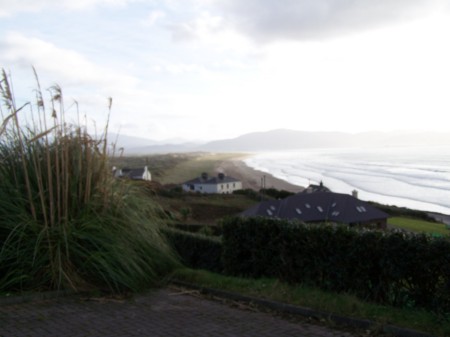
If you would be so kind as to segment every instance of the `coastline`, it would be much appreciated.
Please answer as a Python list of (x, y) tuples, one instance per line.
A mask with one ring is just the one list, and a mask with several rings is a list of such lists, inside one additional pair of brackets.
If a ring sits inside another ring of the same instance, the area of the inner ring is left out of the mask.
[[(216, 168), (217, 171), (222, 172), (229, 176), (231, 176), (242, 181), (244, 189), (250, 188), (248, 189), (259, 190), (261, 187), (262, 180), (265, 176), (266, 188), (274, 188), (280, 190), (284, 190), (295, 193), (303, 191), (305, 187), (293, 184), (281, 179), (275, 177), (269, 173), (257, 170), (247, 166), (244, 160), (246, 156), (240, 156), (233, 159), (221, 162)], [(450, 214), (447, 214), (429, 211), (428, 214), (436, 220), (445, 224), (450, 225)]]
[(242, 157), (221, 162), (215, 170), (223, 172), (227, 175), (233, 177), (242, 181), (244, 189), (251, 188), (249, 189), (258, 190), (261, 188), (262, 182), (265, 178), (265, 188), (274, 188), (280, 190), (284, 190), (295, 193), (303, 191), (304, 187), (296, 185), (275, 177), (269, 173), (253, 169), (245, 164)]

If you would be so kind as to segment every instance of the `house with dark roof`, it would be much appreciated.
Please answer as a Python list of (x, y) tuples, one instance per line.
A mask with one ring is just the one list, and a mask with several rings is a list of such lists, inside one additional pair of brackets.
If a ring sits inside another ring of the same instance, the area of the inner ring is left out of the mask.
[(126, 168), (118, 169), (114, 168), (113, 171), (114, 177), (119, 178), (126, 178), (134, 180), (140, 180), (151, 181), (152, 179), (150, 171), (149, 171), (147, 166), (140, 168)]
[(352, 225), (375, 225), (380, 228), (386, 228), (388, 215), (384, 212), (350, 195), (330, 192), (317, 192), (313, 193), (299, 193), (281, 200), (270, 200), (262, 202), (240, 214), (244, 217), (253, 217), (258, 216), (292, 220), (296, 219), (306, 223), (336, 223)]
[(219, 173), (217, 176), (209, 177), (207, 173), (202, 173), (200, 177), (190, 180), (182, 184), (183, 190), (187, 192), (195, 192), (212, 194), (213, 193), (224, 194), (228, 194), (238, 190), (242, 189), (242, 182), (232, 177), (227, 176), (223, 173)]
[(302, 193), (308, 193), (325, 192), (331, 192), (331, 191), (328, 187), (324, 186), (323, 182), (321, 181), (320, 181), (319, 185), (311, 184), (306, 188), (304, 189)]

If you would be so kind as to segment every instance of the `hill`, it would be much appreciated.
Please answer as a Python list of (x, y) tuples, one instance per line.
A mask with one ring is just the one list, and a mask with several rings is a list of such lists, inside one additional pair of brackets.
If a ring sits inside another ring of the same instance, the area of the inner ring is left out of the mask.
[(276, 151), (317, 148), (360, 147), (401, 146), (450, 146), (450, 134), (446, 133), (416, 132), (375, 132), (355, 133), (333, 132), (313, 132), (284, 129), (279, 129), (262, 132), (248, 133), (235, 138), (218, 140), (205, 143), (185, 142), (160, 142), (133, 137), (119, 136), (119, 147), (125, 147), (125, 155), (146, 154), (153, 153), (196, 152), (200, 151), (209, 152), (243, 152)]

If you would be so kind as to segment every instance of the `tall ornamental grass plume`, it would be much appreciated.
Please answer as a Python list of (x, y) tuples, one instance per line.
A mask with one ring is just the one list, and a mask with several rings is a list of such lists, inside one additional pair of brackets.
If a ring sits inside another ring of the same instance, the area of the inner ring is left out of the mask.
[[(2, 70), (0, 85), (2, 123), (0, 127), (0, 291), (10, 291), (64, 289), (85, 290), (96, 288), (117, 292), (126, 291), (136, 291), (153, 285), (177, 263), (171, 250), (160, 232), (162, 225), (157, 205), (147, 196), (141, 195), (138, 186), (114, 179), (108, 165), (109, 156), (107, 138), (108, 122), (101, 137), (91, 137), (79, 121), (73, 124), (67, 122), (62, 89), (55, 85), (46, 91), (48, 96), (45, 100), (35, 71), (37, 87), (35, 100), (17, 107), (9, 76)], [(109, 118), (112, 102), (110, 98), (108, 113)]]

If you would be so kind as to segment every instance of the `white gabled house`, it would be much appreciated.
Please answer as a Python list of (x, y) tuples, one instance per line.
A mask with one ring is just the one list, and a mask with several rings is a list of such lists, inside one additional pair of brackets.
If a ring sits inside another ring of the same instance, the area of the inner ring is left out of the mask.
[(134, 180), (140, 180), (151, 181), (152, 179), (150, 171), (149, 171), (147, 166), (146, 166), (142, 168), (127, 168), (119, 169), (113, 168), (113, 171), (114, 177), (119, 178), (128, 178)]
[(242, 189), (242, 182), (232, 177), (227, 176), (223, 173), (219, 173), (216, 177), (209, 177), (207, 173), (202, 173), (200, 177), (191, 180), (186, 182), (182, 184), (183, 191), (190, 192), (195, 192), (211, 194), (229, 194), (234, 192), (234, 191)]

